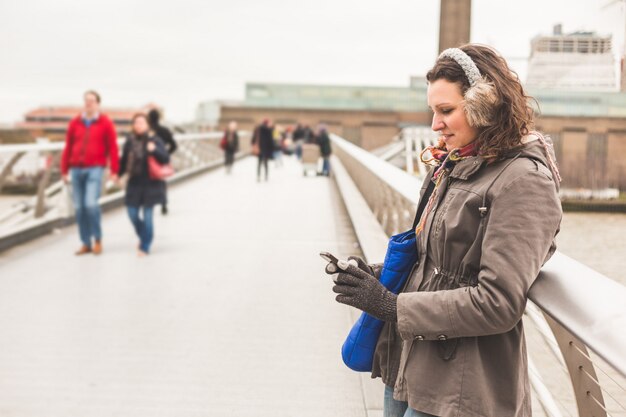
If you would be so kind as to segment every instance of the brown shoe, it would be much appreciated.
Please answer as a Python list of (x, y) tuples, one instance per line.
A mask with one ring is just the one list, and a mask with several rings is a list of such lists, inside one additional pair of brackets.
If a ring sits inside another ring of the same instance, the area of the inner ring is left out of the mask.
[(93, 249), (93, 253), (96, 255), (98, 255), (102, 253), (102, 246), (101, 241), (97, 241), (96, 239)]
[(82, 255), (87, 254), (92, 252), (92, 250), (89, 246), (83, 245), (79, 250), (75, 252), (75, 255), (79, 256)]

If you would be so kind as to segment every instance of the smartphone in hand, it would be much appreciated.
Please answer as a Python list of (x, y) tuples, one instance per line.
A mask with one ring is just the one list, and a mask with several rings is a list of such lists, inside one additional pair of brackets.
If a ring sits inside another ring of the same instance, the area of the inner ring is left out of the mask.
[(330, 264), (326, 268), (328, 272), (333, 273), (337, 272), (338, 270), (338, 266), (337, 264), (339, 260), (335, 256), (328, 252), (322, 251), (319, 256)]

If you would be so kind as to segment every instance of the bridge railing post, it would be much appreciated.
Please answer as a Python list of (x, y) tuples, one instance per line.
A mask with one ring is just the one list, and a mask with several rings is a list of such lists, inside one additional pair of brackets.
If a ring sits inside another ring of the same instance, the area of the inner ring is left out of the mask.
[(603, 393), (597, 376), (595, 367), (585, 344), (548, 315), (544, 313), (545, 319), (549, 325), (555, 337), (562, 354), (569, 373), (579, 413), (582, 416), (607, 417)]
[(38, 184), (34, 216), (36, 218), (42, 217), (46, 211), (46, 190), (50, 181), (53, 169), (53, 168), (57, 166), (60, 160), (60, 152), (53, 153), (49, 152), (45, 153), (46, 161), (41, 178)]
[(27, 153), (23, 151), (21, 152), (16, 152), (11, 158), (8, 163), (4, 166), (0, 172), (0, 194), (3, 188), (6, 178), (11, 174), (12, 170), (15, 164)]

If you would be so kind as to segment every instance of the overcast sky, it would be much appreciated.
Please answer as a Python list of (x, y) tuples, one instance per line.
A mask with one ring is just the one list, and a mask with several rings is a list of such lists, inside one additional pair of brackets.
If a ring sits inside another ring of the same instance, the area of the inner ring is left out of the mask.
[[(423, 75), (432, 64), (436, 54), (438, 41), (439, 1), (431, 0), (289, 0), (177, 0), (115, 0), (92, 2), (69, 0), (0, 0), (0, 122), (18, 121), (27, 110), (42, 105), (80, 105), (83, 90), (93, 88), (102, 93), (104, 106), (133, 107), (154, 101), (165, 107), (166, 118), (176, 122), (193, 120), (197, 102), (213, 99), (243, 99), (245, 81), (407, 86), (411, 75)], [(510, 64), (524, 77), (531, 38), (538, 34), (550, 34), (555, 23), (562, 23), (565, 31), (586, 30), (613, 35), (615, 53), (622, 49), (625, 23), (623, 0), (607, 7), (611, 0), (527, 0), (521, 1), (473, 0), (471, 41), (491, 44), (510, 60)]]

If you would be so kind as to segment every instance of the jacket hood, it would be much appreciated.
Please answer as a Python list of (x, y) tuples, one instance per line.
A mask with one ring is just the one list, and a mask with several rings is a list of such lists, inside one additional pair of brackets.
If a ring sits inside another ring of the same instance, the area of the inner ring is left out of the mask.
[(520, 157), (527, 158), (540, 163), (550, 170), (552, 174), (553, 180), (557, 189), (559, 188), (560, 178), (555, 155), (553, 142), (550, 137), (547, 137), (535, 132), (532, 132), (521, 139), (523, 144), (521, 149), (521, 153)]
[[(546, 167), (552, 174), (553, 181), (558, 191), (560, 184), (560, 175), (559, 175), (552, 141), (549, 137), (545, 137), (537, 132), (533, 132), (522, 138), (522, 146), (511, 151), (506, 159), (516, 158), (526, 158), (534, 161)], [(451, 173), (451, 177), (467, 180), (471, 176), (477, 172), (487, 162), (482, 156), (474, 156), (461, 161), (457, 164)]]
[(548, 157), (548, 152), (550, 153), (550, 157), (554, 160), (555, 156), (553, 148), (553, 143), (550, 137), (544, 137), (545, 142), (548, 146), (544, 147), (539, 137), (531, 133), (522, 138), (523, 147), (521, 149), (521, 153), (520, 157), (523, 157), (535, 160), (550, 168)]

